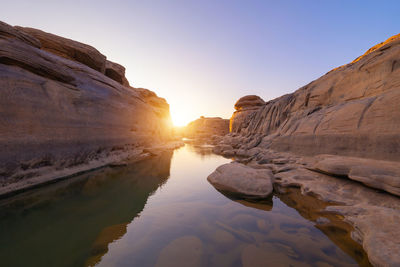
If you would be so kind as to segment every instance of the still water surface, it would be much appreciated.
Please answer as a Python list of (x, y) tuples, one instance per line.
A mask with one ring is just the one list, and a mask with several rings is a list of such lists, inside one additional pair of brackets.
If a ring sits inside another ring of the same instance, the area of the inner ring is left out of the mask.
[(103, 169), (22, 194), (0, 201), (0, 266), (221, 266), (369, 266), (365, 252), (348, 236), (351, 228), (334, 215), (319, 212), (326, 204), (310, 197), (304, 197), (295, 189), (284, 195), (276, 195), (270, 200), (259, 203), (253, 203), (227, 197), (214, 189), (206, 180), (207, 176), (220, 165), (231, 161), (211, 153), (210, 148), (187, 146), (130, 166)]

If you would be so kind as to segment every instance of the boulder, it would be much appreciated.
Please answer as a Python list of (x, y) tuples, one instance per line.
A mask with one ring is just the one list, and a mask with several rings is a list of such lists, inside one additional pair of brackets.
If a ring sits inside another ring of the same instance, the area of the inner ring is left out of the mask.
[(234, 107), (236, 110), (240, 110), (248, 108), (254, 108), (256, 107), (265, 105), (265, 103), (263, 99), (258, 96), (254, 95), (249, 95), (242, 97), (235, 103)]
[(272, 184), (273, 182), (273, 176), (271, 171), (266, 169), (254, 169), (245, 165), (237, 163), (229, 163), (220, 166), (211, 174), (209, 175), (207, 179), (216, 189), (246, 198), (266, 198), (271, 195), (273, 188)]

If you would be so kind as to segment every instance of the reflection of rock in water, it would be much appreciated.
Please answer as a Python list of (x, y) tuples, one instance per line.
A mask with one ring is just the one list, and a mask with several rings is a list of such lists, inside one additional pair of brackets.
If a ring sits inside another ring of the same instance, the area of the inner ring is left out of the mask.
[(188, 145), (187, 147), (189, 151), (194, 152), (199, 155), (203, 157), (203, 156), (207, 156), (215, 154), (212, 151), (213, 146), (201, 144), (202, 145), (198, 145), (192, 144), (194, 145)]
[[(237, 239), (249, 244), (242, 252), (242, 262), (243, 266), (261, 266), (263, 263), (268, 262), (275, 266), (278, 263), (288, 266), (293, 263), (293, 259), (297, 260), (295, 266), (301, 266), (301, 259), (309, 263), (310, 258), (306, 260), (291, 256), (296, 250), (302, 257), (306, 256), (302, 252), (310, 253), (307, 257), (334, 263), (334, 265), (342, 266), (349, 263), (337, 261), (338, 256), (335, 247), (321, 240), (313, 239), (310, 229), (303, 221), (283, 214), (278, 211), (272, 211), (273, 204), (272, 197), (268, 199), (260, 201), (249, 201), (228, 193), (218, 191), (228, 198), (247, 207), (265, 211), (271, 211), (270, 217), (261, 219), (250, 219), (248, 215), (239, 215), (234, 218), (229, 219), (231, 226), (218, 222), (216, 223), (218, 227), (234, 235)], [(335, 245), (352, 258), (361, 266), (371, 266), (369, 262), (366, 254), (362, 247), (351, 238), (350, 234), (353, 229), (352, 226), (344, 222), (341, 217), (335, 214), (324, 212), (325, 208), (334, 203), (326, 203), (312, 196), (301, 194), (300, 190), (295, 188), (288, 188), (285, 193), (277, 195), (281, 201), (290, 207), (296, 209), (299, 214), (304, 218), (315, 223), (314, 227), (318, 229), (328, 237)], [(265, 233), (256, 240), (267, 240), (257, 244), (257, 249), (253, 244), (255, 239), (250, 235), (255, 233), (250, 228), (249, 233), (243, 229), (237, 230), (233, 227), (238, 216), (241, 216), (240, 221), (246, 221), (255, 223), (260, 231)], [(269, 261), (265, 261), (268, 257)]]
[(245, 199), (239, 195), (224, 191), (218, 190), (216, 190), (225, 196), (226, 197), (230, 199), (247, 207), (255, 208), (256, 209), (268, 211), (272, 210), (273, 205), (272, 196), (272, 195), (264, 199), (259, 200)]
[[(126, 231), (126, 224), (132, 221), (143, 209), (149, 196), (169, 177), (172, 151), (135, 164), (117, 168), (107, 168), (90, 173), (33, 191), (22, 194), (0, 202), (0, 235), (2, 239), (0, 243), (0, 256), (5, 266), (26, 265), (28, 259), (30, 264), (36, 266), (57, 265), (62, 258), (66, 266), (81, 265), (87, 260), (86, 265), (95, 265), (107, 251), (109, 243), (123, 236)], [(16, 251), (29, 251), (37, 256), (32, 259), (16, 258), (12, 255), (8, 255), (8, 251)], [(49, 222), (47, 226), (43, 227), (43, 222)], [(32, 238), (26, 239), (26, 235)]]
[[(351, 237), (351, 231), (353, 231), (353, 227), (347, 223), (344, 222), (342, 216), (332, 213), (324, 212), (324, 209), (331, 204), (338, 205), (333, 203), (329, 204), (312, 196), (302, 194), (299, 189), (292, 188), (288, 188), (284, 194), (279, 195), (280, 200), (290, 207), (295, 208), (301, 216), (308, 220), (315, 222), (315, 227), (320, 230), (334, 243), (347, 254), (357, 261), (362, 266), (371, 266), (368, 260), (368, 257), (361, 245), (354, 241)], [(329, 251), (325, 251), (326, 254), (329, 254)]]
[(94, 266), (100, 261), (102, 256), (108, 252), (108, 244), (113, 242), (121, 238), (126, 232), (127, 223), (121, 223), (123, 224), (118, 224), (107, 227), (102, 230), (92, 245), (90, 253), (91, 255), (86, 261), (85, 266)]

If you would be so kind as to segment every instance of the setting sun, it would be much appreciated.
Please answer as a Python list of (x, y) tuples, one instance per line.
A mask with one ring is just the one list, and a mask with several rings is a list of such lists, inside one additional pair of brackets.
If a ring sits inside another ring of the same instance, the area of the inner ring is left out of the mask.
[(391, 0), (377, 5), (375, 1), (245, 1), (241, 0), (99, 1), (60, 0), (56, 1), (2, 0), (0, 14), (0, 250), (1, 266), (194, 266), (198, 267), (219, 266), (400, 266), (400, 15), (400, 1)]
[(190, 115), (186, 112), (181, 112), (171, 109), (171, 117), (173, 125), (174, 126), (179, 126), (177, 127), (186, 126), (190, 121), (194, 120), (194, 118), (190, 118)]

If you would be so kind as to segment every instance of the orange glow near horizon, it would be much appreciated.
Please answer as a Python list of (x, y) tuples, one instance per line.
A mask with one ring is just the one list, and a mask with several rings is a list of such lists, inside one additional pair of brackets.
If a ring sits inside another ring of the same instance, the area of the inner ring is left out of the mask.
[(194, 118), (190, 118), (189, 114), (187, 112), (174, 110), (172, 109), (170, 112), (173, 125), (173, 126), (177, 127), (181, 127), (185, 126), (190, 122), (196, 119)]

